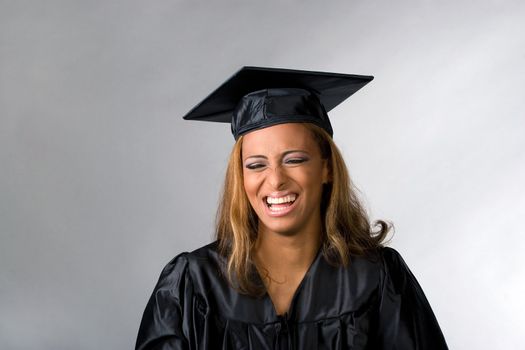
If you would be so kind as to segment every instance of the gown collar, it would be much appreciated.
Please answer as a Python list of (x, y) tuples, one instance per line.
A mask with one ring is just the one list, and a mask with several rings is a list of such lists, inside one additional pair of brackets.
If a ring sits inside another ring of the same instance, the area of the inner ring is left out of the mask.
[[(318, 269), (322, 259), (322, 244), (318, 249), (316, 254), (297, 288), (296, 289), (292, 298), (288, 311), (283, 314), (278, 314), (276, 310), (275, 306), (267, 290), (265, 292), (264, 297), (264, 303), (268, 306), (264, 309), (270, 310), (271, 315), (271, 319), (282, 322), (283, 321), (295, 320), (297, 317), (296, 305), (303, 289), (309, 289), (311, 283), (310, 278), (314, 271)], [(266, 287), (262, 280), (261, 276), (257, 273), (257, 277), (262, 285)]]

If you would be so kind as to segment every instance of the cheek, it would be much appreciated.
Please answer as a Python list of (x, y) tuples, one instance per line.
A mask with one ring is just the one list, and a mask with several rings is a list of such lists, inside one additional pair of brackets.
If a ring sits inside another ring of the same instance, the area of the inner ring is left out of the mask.
[(303, 189), (307, 190), (313, 194), (322, 190), (322, 179), (323, 175), (322, 172), (312, 169), (308, 169), (308, 171), (303, 172), (298, 180), (302, 185)]
[(250, 174), (244, 173), (243, 176), (244, 185), (244, 189), (250, 201), (256, 196), (257, 192), (258, 184), (258, 180), (256, 175), (254, 174)]

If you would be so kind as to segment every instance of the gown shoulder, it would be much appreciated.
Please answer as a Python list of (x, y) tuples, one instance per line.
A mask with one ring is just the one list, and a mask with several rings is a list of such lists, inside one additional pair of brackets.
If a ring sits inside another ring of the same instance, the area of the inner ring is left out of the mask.
[(187, 342), (183, 332), (183, 320), (185, 300), (188, 296), (187, 290), (191, 282), (188, 275), (188, 265), (187, 252), (183, 252), (174, 257), (162, 270), (157, 283), (149, 300), (144, 311), (137, 338), (136, 345), (136, 349), (183, 349), (187, 347)]
[(381, 349), (405, 349), (409, 350), (416, 349), (443, 350), (448, 348), (436, 318), (422, 288), (398, 251), (389, 247), (381, 248), (382, 268), (384, 272), (380, 289), (378, 338)]

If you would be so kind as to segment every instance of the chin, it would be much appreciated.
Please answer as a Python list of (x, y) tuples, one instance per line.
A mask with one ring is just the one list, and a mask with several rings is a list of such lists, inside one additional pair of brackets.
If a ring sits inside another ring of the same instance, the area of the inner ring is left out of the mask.
[(267, 223), (260, 221), (260, 223), (264, 231), (269, 231), (278, 234), (287, 236), (291, 236), (301, 231), (300, 227), (297, 226), (292, 224), (278, 223)]

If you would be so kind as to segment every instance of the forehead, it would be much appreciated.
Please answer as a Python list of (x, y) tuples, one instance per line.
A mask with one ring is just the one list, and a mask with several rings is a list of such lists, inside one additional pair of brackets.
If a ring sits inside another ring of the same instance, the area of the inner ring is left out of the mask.
[(319, 151), (311, 132), (302, 123), (284, 123), (257, 130), (244, 135), (242, 147), (243, 157), (250, 156), (256, 154), (270, 154), (274, 153), (278, 154), (288, 150), (302, 150), (314, 153)]

